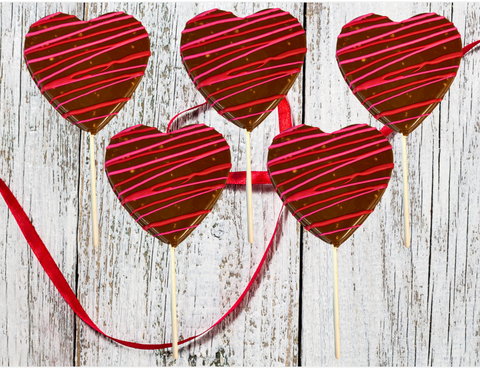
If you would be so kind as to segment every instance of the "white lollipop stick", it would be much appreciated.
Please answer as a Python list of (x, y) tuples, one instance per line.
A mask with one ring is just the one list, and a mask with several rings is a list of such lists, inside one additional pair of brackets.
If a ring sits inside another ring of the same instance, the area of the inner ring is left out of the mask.
[(247, 162), (246, 181), (247, 206), (247, 212), (248, 234), (248, 240), (250, 244), (253, 244), (253, 218), (252, 195), (252, 186), (251, 163), (251, 154), (250, 135), (249, 131), (245, 130), (246, 134), (246, 158)]
[(91, 180), (91, 204), (92, 222), (93, 244), (95, 247), (98, 246), (98, 232), (97, 213), (96, 190), (96, 177), (95, 158), (94, 139), (94, 135), (90, 132), (90, 158)]
[(403, 191), (404, 213), (404, 231), (405, 245), (407, 248), (410, 247), (410, 236), (409, 213), (409, 208), (408, 185), (408, 176), (407, 155), (406, 140), (407, 136), (402, 135), (402, 143), (403, 161), (402, 159), (403, 167)]
[(333, 294), (333, 303), (334, 321), (335, 357), (340, 360), (340, 332), (339, 309), (339, 303), (338, 282), (338, 278), (337, 255), (337, 247), (333, 246), (333, 269), (334, 273)]
[(178, 359), (178, 345), (177, 322), (176, 288), (175, 265), (175, 248), (172, 246), (170, 246), (170, 255), (171, 283), (171, 307), (172, 329), (172, 347), (173, 355), (174, 359)]

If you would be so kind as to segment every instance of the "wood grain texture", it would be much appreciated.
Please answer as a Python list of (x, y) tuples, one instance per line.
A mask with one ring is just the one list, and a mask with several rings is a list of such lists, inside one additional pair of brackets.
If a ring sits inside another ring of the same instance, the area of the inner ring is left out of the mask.
[[(114, 196), (103, 170), (104, 151), (112, 135), (129, 126), (141, 123), (165, 130), (171, 116), (204, 101), (183, 69), (179, 53), (180, 35), (186, 22), (197, 14), (215, 7), (244, 16), (269, 7), (279, 7), (292, 13), (307, 29), (308, 52), (305, 67), (288, 96), (295, 125), (303, 122), (329, 132), (354, 122), (380, 126), (349, 91), (335, 62), (336, 38), (343, 23), (371, 11), (399, 20), (432, 10), (453, 20), (466, 44), (480, 38), (480, 3), (319, 3), (313, 4), (279, 3), (0, 3), (0, 118), (0, 174), (22, 205), (87, 312), (103, 331), (116, 337), (137, 342), (168, 342), (171, 336), (168, 249), (137, 226)], [(403, 248), (401, 157), (400, 136), (391, 136), (396, 165), (390, 185), (375, 212), (338, 252), (342, 359), (336, 362), (333, 348), (332, 267), (330, 246), (301, 230), (291, 215), (284, 213), (271, 257), (253, 290), (237, 311), (209, 334), (181, 348), (176, 364), (169, 351), (141, 351), (123, 347), (95, 333), (71, 312), (37, 262), (2, 200), (0, 206), (0, 365), (183, 366), (211, 365), (264, 366), (437, 365), (480, 365), (480, 254), (478, 250), (480, 231), (480, 153), (479, 148), (480, 118), (480, 52), (476, 49), (463, 59), (458, 75), (444, 101), (408, 139), (412, 245), (410, 249)], [(61, 118), (36, 89), (23, 62), (23, 38), (32, 22), (57, 11), (74, 14), (81, 19), (90, 19), (107, 12), (124, 11), (142, 21), (150, 35), (152, 55), (144, 78), (132, 99), (112, 122), (96, 136), (99, 248), (93, 248), (91, 234), (88, 136)], [(227, 186), (214, 210), (176, 251), (178, 322), (180, 339), (202, 332), (228, 310), (242, 292), (260, 260), (273, 231), (281, 203), (271, 186), (253, 186), (254, 244), (250, 246), (246, 237), (245, 186)], [(223, 120), (214, 110), (203, 108), (178, 119), (177, 127), (201, 121), (223, 133), (231, 147), (234, 171), (245, 170), (245, 136), (239, 128)], [(276, 111), (252, 133), (252, 170), (265, 170), (268, 146), (278, 131)]]
[[(137, 226), (115, 198), (100, 166), (97, 171), (99, 193), (104, 193), (99, 202), (100, 248), (93, 249), (90, 242), (89, 213), (81, 212), (79, 220), (80, 237), (79, 292), (80, 300), (100, 326), (113, 335), (141, 342), (169, 342), (171, 337), (168, 265), (168, 247), (153, 239)], [(246, 238), (245, 187), (228, 186), (212, 212), (190, 237), (179, 246), (176, 253), (178, 331), (180, 340), (203, 331), (215, 322), (238, 298), (254, 271), (271, 236), (281, 204), (271, 188), (255, 188), (253, 197), (256, 228), (254, 245), (250, 246)], [(283, 227), (282, 248), (275, 252), (270, 266), (246, 305), (210, 334), (180, 350), (178, 365), (228, 364), (245, 365), (274, 363), (294, 365), (297, 359), (298, 283), (298, 225), (290, 218)], [(224, 4), (215, 3), (189, 4), (88, 4), (85, 18), (90, 19), (104, 13), (121, 10), (142, 20), (150, 35), (152, 54), (149, 68), (133, 99), (112, 123), (96, 137), (97, 155), (101, 158), (112, 134), (136, 123), (152, 125), (165, 130), (169, 119), (178, 112), (202, 102), (201, 96), (194, 88), (184, 69), (178, 52), (181, 32), (186, 22), (197, 14), (215, 7), (222, 8)], [(78, 365), (171, 365), (173, 361), (170, 351), (143, 352), (121, 347), (99, 336), (83, 324), (79, 324), (77, 332), (78, 347), (75, 358)], [(188, 119), (180, 119), (180, 124), (203, 122), (223, 133), (232, 148), (233, 171), (245, 170), (244, 133), (235, 126), (227, 123), (212, 109)], [(253, 170), (261, 170), (266, 164), (267, 146), (262, 142), (271, 140), (278, 129), (277, 118), (273, 114), (252, 136)], [(80, 192), (81, 208), (88, 208), (88, 168), (86, 160), (82, 160), (82, 188)], [(237, 15), (247, 15), (269, 6), (255, 7), (251, 4), (233, 4), (231, 8)], [(301, 18), (303, 5), (281, 4), (282, 8)], [(300, 78), (289, 97), (300, 107)], [(294, 115), (299, 118), (300, 109), (296, 108)]]
[[(478, 94), (478, 50), (466, 56), (452, 87), (439, 107), (408, 139), (412, 245), (410, 249), (403, 247), (401, 137), (393, 135), (389, 137), (394, 149), (396, 167), (388, 188), (376, 210), (350, 240), (341, 246), (338, 254), (342, 359), (337, 362), (333, 355), (332, 291), (330, 247), (308, 234), (304, 235), (303, 250), (302, 321), (311, 321), (302, 325), (302, 364), (335, 366), (370, 365), (466, 365), (474, 366), (480, 363), (478, 330), (479, 326), (479, 299), (478, 268), (480, 257), (478, 250), (478, 189), (475, 184), (479, 179), (475, 164), (478, 159), (478, 139), (475, 135), (475, 127), (478, 122), (478, 105), (473, 102)], [(388, 16), (396, 22), (420, 13), (435, 12), (452, 19), (467, 43), (479, 38), (479, 5), (470, 3), (398, 3), (327, 4), (309, 4), (307, 8), (307, 32), (309, 53), (307, 57), (305, 96), (306, 123), (319, 126), (328, 132), (352, 123), (368, 123), (379, 128), (381, 124), (374, 120), (348, 89), (335, 62), (336, 38), (344, 24), (360, 15), (371, 12)], [(340, 117), (339, 110), (346, 112)]]

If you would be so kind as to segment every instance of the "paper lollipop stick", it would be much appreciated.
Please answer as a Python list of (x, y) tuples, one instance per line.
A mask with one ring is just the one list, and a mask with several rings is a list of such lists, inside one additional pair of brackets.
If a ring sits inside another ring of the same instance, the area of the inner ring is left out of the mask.
[(174, 358), (178, 358), (178, 346), (175, 273), (175, 249), (201, 222), (214, 206), (226, 184), (231, 165), (230, 149), (223, 136), (214, 129), (201, 124), (187, 126), (171, 133), (161, 133), (156, 128), (139, 125), (128, 128), (112, 137), (109, 145), (106, 149), (106, 156), (105, 168), (110, 184), (124, 207), (138, 224), (153, 236), (170, 245), (171, 306), (173, 349)]
[(95, 158), (94, 139), (94, 135), (90, 132), (90, 160), (91, 182), (91, 212), (92, 214), (93, 244), (96, 247), (98, 244), (98, 229), (97, 214), (96, 191), (96, 169)]
[(421, 14), (400, 22), (393, 22), (386, 17), (370, 13), (357, 18), (345, 25), (338, 37), (336, 54), (339, 67), (348, 85), (362, 104), (374, 117), (387, 126), (402, 134), (403, 162), (405, 247), (410, 247), (409, 211), (406, 148), (406, 137), (417, 128), (442, 100), (456, 76), (463, 53), (461, 37), (456, 27), (444, 17), (434, 13)]
[[(237, 17), (230, 12), (214, 9), (201, 13), (188, 21), (182, 34), (180, 51), (184, 66), (197, 89), (217, 112), (227, 120), (246, 130), (247, 173), (251, 171), (250, 146), (250, 134), (277, 106), (286, 95), (300, 72), (307, 49), (306, 44), (305, 31), (297, 19), (287, 12), (277, 8), (263, 10), (243, 18)], [(253, 215), (251, 193), (251, 175), (247, 175), (247, 204), (248, 236), (249, 242), (253, 244)]]
[(334, 324), (334, 335), (335, 355), (338, 360), (341, 356), (340, 351), (340, 328), (339, 307), (339, 303), (338, 280), (338, 273), (337, 252), (338, 248), (334, 246), (332, 247), (333, 253), (333, 302)]
[(176, 291), (176, 287), (175, 264), (175, 247), (170, 246), (170, 258), (171, 280), (171, 307), (172, 329), (172, 348), (174, 360), (178, 358), (178, 344), (177, 321), (177, 314)]
[(300, 125), (284, 131), (275, 137), (269, 149), (268, 160), (268, 170), (270, 178), (278, 194), (288, 209), (303, 226), (308, 231), (333, 246), (333, 272), (334, 278), (333, 303), (335, 356), (340, 359), (340, 335), (337, 256), (337, 248), (355, 232), (373, 211), (387, 187), (393, 167), (392, 147), (384, 135), (374, 128), (367, 125), (352, 125), (330, 134), (324, 133), (317, 128), (304, 125)]
[(98, 245), (98, 234), (95, 175), (94, 136), (119, 112), (135, 91), (144, 73), (150, 53), (150, 47), (148, 34), (140, 22), (131, 16), (121, 12), (106, 14), (89, 21), (81, 21), (75, 16), (62, 13), (56, 13), (43, 18), (31, 25), (29, 31), (25, 37), (24, 56), (28, 69), (36, 85), (54, 108), (68, 121), (90, 134), (91, 192), (92, 235), (94, 245)]
[(253, 244), (253, 216), (252, 193), (252, 184), (251, 161), (251, 151), (250, 136), (250, 132), (246, 130), (246, 155), (247, 161), (246, 180), (247, 212), (248, 234), (248, 240), (250, 244)]

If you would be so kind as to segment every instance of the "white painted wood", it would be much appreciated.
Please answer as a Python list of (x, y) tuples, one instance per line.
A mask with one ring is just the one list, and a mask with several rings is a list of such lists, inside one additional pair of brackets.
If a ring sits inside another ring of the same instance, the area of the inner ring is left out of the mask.
[[(480, 200), (479, 179), (479, 134), (479, 50), (466, 57), (450, 90), (437, 110), (408, 138), (411, 235), (412, 247), (404, 248), (403, 241), (401, 138), (397, 135), (390, 136), (396, 165), (390, 184), (376, 210), (356, 233), (338, 249), (338, 259), (342, 354), (340, 361), (334, 358), (331, 288), (331, 262), (330, 247), (309, 234), (304, 233), (303, 256), (302, 319), (302, 365), (343, 366), (393, 366), (460, 365), (475, 366), (480, 364), (479, 342), (478, 338), (480, 313), (479, 305), (480, 285), (478, 281), (480, 258), (478, 234), (479, 228), (478, 204)], [(433, 11), (453, 19), (466, 44), (480, 38), (479, 3), (385, 3), (335, 3), (309, 4), (307, 8), (307, 32), (309, 53), (307, 57), (305, 95), (306, 123), (330, 132), (352, 123), (369, 123), (378, 128), (382, 127), (360, 104), (345, 84), (335, 60), (336, 38), (344, 24), (358, 16), (371, 12), (388, 16), (397, 21), (422, 13)]]
[[(75, 3), (28, 4), (16, 3), (0, 3), (0, 43), (1, 47), (0, 66), (0, 177), (9, 185), (56, 261), (71, 286), (76, 289), (78, 210), (79, 152), (84, 146), (80, 147), (80, 131), (65, 122), (39, 93), (32, 80), (23, 60), (23, 39), (31, 23), (44, 16), (59, 11), (69, 12), (83, 18), (83, 6)], [(74, 315), (64, 301), (55, 291), (27, 244), (13, 217), (4, 203), (0, 198), (0, 365), (24, 366), (73, 365), (74, 327)]]
[[(467, 43), (480, 39), (480, 3), (320, 3), (307, 5), (292, 3), (0, 3), (0, 119), (0, 174), (22, 205), (87, 312), (104, 331), (116, 337), (139, 342), (170, 342), (171, 336), (169, 257), (167, 248), (138, 227), (116, 199), (103, 172), (104, 151), (112, 135), (138, 122), (165, 130), (171, 116), (203, 101), (185, 72), (179, 56), (180, 33), (186, 22), (198, 13), (217, 7), (244, 16), (268, 7), (281, 7), (306, 23), (308, 50), (305, 68), (305, 89), (300, 77), (288, 95), (295, 125), (304, 122), (330, 132), (352, 123), (366, 122), (381, 128), (349, 91), (335, 62), (335, 44), (342, 25), (360, 15), (372, 11), (399, 20), (424, 12), (435, 11), (452, 19)], [(289, 213), (283, 214), (272, 252), (259, 279), (239, 309), (206, 336), (179, 348), (179, 359), (175, 362), (170, 351), (142, 351), (123, 347), (99, 335), (74, 316), (36, 261), (10, 213), (0, 199), (0, 365), (87, 365), (92, 366), (213, 365), (264, 366), (281, 365), (333, 366), (402, 365), (480, 365), (480, 255), (479, 248), (480, 228), (480, 133), (480, 50), (473, 50), (465, 59), (446, 99), (408, 139), (412, 247), (403, 247), (401, 137), (391, 136), (396, 165), (390, 185), (376, 210), (354, 236), (338, 249), (340, 328), (343, 355), (337, 362), (334, 351), (331, 248), (301, 229)], [(59, 10), (86, 19), (120, 9), (143, 21), (150, 35), (152, 56), (144, 78), (132, 100), (95, 139), (99, 237), (100, 247), (92, 247), (90, 208), (90, 164), (87, 135), (61, 118), (36, 89), (22, 59), (23, 38), (32, 22)], [(250, 245), (246, 235), (245, 186), (228, 186), (210, 215), (176, 251), (178, 330), (180, 339), (199, 333), (213, 324), (238, 298), (252, 275), (270, 239), (282, 203), (270, 186), (253, 186), (254, 244)], [(201, 121), (223, 133), (231, 147), (234, 172), (246, 168), (245, 134), (209, 108), (181, 116), (176, 127)], [(279, 130), (276, 112), (251, 133), (252, 171), (266, 169), (268, 146)]]

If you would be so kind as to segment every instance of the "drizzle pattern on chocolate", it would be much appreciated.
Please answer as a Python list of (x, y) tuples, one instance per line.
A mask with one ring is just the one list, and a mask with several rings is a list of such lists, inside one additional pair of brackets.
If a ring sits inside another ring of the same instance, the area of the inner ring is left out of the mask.
[(33, 24), (25, 37), (25, 46), (24, 57), (29, 70), (37, 86), (50, 103), (64, 118), (84, 130), (95, 134), (111, 120), (131, 97), (145, 72), (148, 59), (151, 55), (148, 34), (142, 24), (132, 16), (121, 12), (106, 14), (87, 22), (81, 21), (74, 16), (62, 13), (56, 13), (41, 19)]
[(331, 134), (322, 132), (319, 128), (302, 125), (291, 128), (277, 135), (269, 149), (268, 162), (268, 172), (276, 191), (289, 210), (307, 230), (328, 243), (339, 246), (361, 225), (373, 210), (386, 189), (394, 166), (392, 148), (388, 141), (377, 129), (364, 124), (349, 126)]
[(223, 136), (214, 129), (201, 124), (196, 124), (185, 127), (169, 134), (159, 132), (156, 128), (138, 125), (126, 129), (112, 137), (109, 145), (106, 149), (105, 169), (110, 183), (122, 204), (142, 228), (165, 243), (176, 246), (188, 236), (211, 210), (225, 186), (231, 166), (230, 149)]
[(421, 14), (400, 22), (393, 22), (387, 17), (370, 13), (355, 19), (344, 26), (338, 38), (336, 56), (341, 71), (353, 93), (374, 117), (391, 128), (406, 135), (410, 134), (434, 109), (448, 90), (457, 73), (462, 55), (461, 37), (455, 26), (444, 17), (434, 13)]
[(289, 13), (277, 8), (264, 10), (243, 18), (237, 17), (230, 12), (214, 9), (198, 15), (187, 22), (186, 27), (182, 32), (180, 51), (184, 65), (191, 79), (210, 105), (216, 109), (218, 113), (237, 125), (250, 131), (261, 123), (286, 95), (300, 72), (306, 51), (305, 31), (300, 23)]

